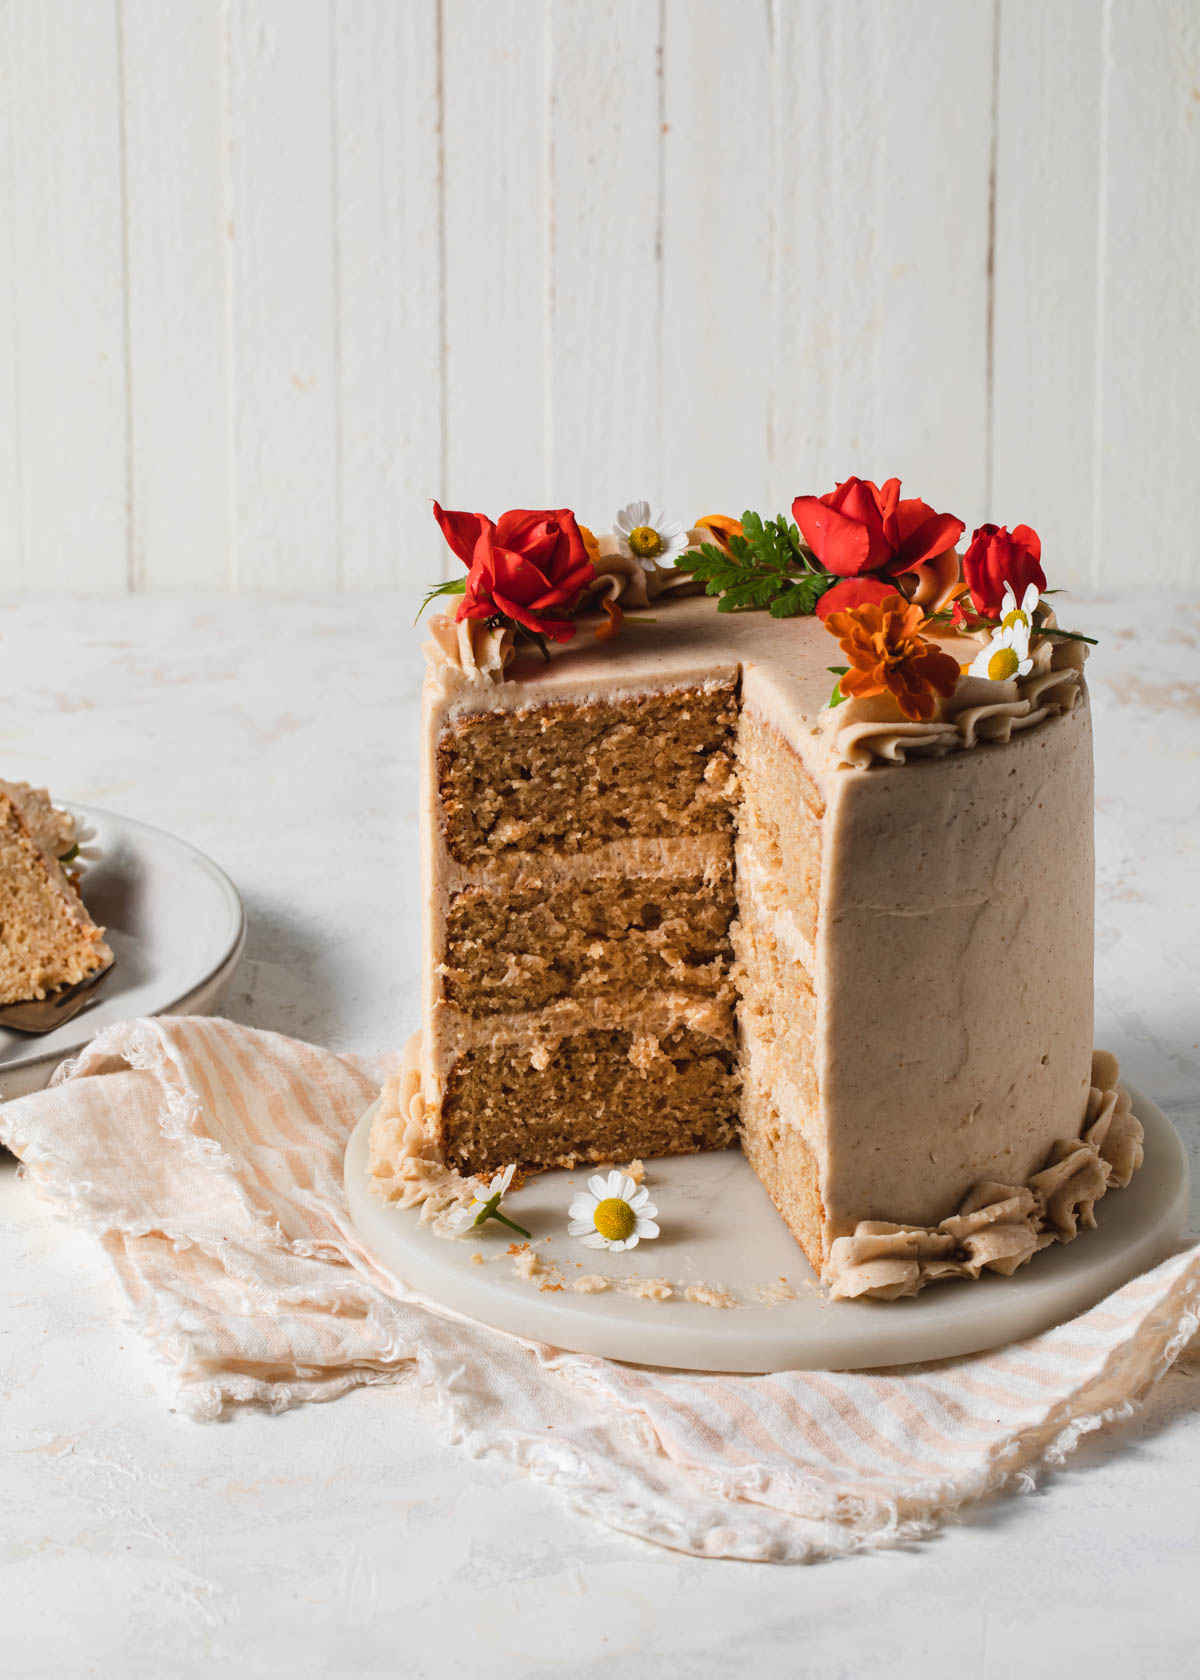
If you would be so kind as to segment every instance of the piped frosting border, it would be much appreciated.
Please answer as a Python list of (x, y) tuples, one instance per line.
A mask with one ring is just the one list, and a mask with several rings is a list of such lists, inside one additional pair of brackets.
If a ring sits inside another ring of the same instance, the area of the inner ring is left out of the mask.
[(369, 1135), (368, 1154), (369, 1192), (401, 1208), (419, 1208), (421, 1222), (431, 1224), (439, 1234), (454, 1235), (449, 1216), (469, 1202), (482, 1181), (464, 1176), (443, 1161), (429, 1118), (422, 1087), (420, 1064), (420, 1033), (411, 1036), (405, 1047), (400, 1071), (383, 1085)]
[[(1095, 1205), (1111, 1189), (1125, 1188), (1144, 1160), (1143, 1127), (1133, 1112), (1129, 1094), (1119, 1083), (1119, 1064), (1111, 1052), (1093, 1052), (1091, 1083), (1081, 1136), (1056, 1142), (1042, 1168), (1023, 1186), (983, 1180), (972, 1188), (954, 1215), (929, 1227), (879, 1221), (860, 1221), (853, 1234), (835, 1239), (822, 1278), (833, 1300), (868, 1299), (887, 1301), (915, 1295), (930, 1283), (960, 1278), (977, 1279), (987, 1270), (1010, 1276), (1052, 1242), (1066, 1242), (1096, 1225)], [(438, 1149), (422, 1089), (418, 1033), (408, 1040), (401, 1071), (384, 1085), (370, 1132), (368, 1169), (370, 1193), (401, 1208), (420, 1208), (420, 1218), (440, 1235), (455, 1235), (451, 1215), (470, 1200), (480, 1182), (446, 1165)]]
[(847, 700), (819, 714), (819, 725), (840, 765), (865, 769), (876, 761), (903, 764), (910, 755), (939, 756), (955, 750), (970, 750), (986, 742), (1007, 742), (1014, 734), (1075, 707), (1083, 696), (1081, 677), (1088, 649), (1076, 641), (1052, 644), (1043, 640), (1031, 650), (1032, 669), (1026, 676), (1000, 681), (963, 675), (951, 697), (941, 702), (934, 717), (927, 721), (902, 721), (886, 696)]
[(1118, 1084), (1119, 1066), (1110, 1052), (1093, 1053), (1090, 1088), (1082, 1134), (1079, 1138), (1061, 1140), (1052, 1147), (1044, 1167), (1023, 1187), (985, 1181), (974, 1186), (955, 1214), (932, 1228), (863, 1220), (852, 1235), (834, 1239), (824, 1273), (832, 1298), (891, 1300), (916, 1294), (930, 1282), (959, 1277), (978, 1278), (986, 1269), (1009, 1276), (1041, 1249), (1057, 1241), (1065, 1243), (1096, 1224), (1094, 1205), (1111, 1189), (1126, 1186), (1144, 1158), (1142, 1125), (1133, 1113), (1129, 1093)]

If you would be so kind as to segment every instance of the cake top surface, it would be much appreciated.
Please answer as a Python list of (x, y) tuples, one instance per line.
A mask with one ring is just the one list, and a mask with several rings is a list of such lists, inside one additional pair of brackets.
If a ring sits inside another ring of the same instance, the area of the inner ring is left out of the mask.
[(740, 678), (745, 703), (768, 716), (814, 769), (864, 769), (1004, 740), (1078, 704), (1087, 638), (1062, 629), (1046, 600), (1040, 540), (1029, 527), (980, 526), (963, 554), (954, 547), (964, 522), (899, 494), (900, 485), (849, 479), (823, 497), (797, 496), (788, 518), (707, 516), (686, 529), (643, 502), (620, 510), (612, 532), (598, 539), (567, 510), (511, 510), (494, 523), (484, 515), (434, 511), (449, 545), (468, 573), (429, 592), (458, 599), (454, 616), (435, 616), (427, 650), (434, 706), (449, 714), (584, 702)]
[(711, 598), (674, 596), (658, 598), (647, 615), (627, 615), (618, 642), (597, 639), (596, 632), (609, 624), (603, 613), (585, 608), (577, 615), (578, 634), (568, 643), (547, 645), (547, 658), (529, 643), (517, 644), (499, 695), (491, 695), (489, 703), (518, 707), (564, 699), (608, 698), (653, 687), (701, 685), (708, 680), (728, 680), (753, 668), (784, 689), (795, 715), (812, 720), (829, 699), (833, 679), (827, 667), (837, 650), (821, 624), (815, 619), (777, 620), (764, 613), (720, 614)]

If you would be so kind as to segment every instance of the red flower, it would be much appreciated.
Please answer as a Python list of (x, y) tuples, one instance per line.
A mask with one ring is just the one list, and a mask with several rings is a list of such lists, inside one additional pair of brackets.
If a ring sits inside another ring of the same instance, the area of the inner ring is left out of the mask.
[(817, 615), (824, 620), (829, 613), (879, 601), (896, 591), (893, 579), (954, 546), (965, 527), (955, 516), (937, 513), (918, 498), (900, 500), (900, 480), (891, 478), (881, 488), (852, 476), (824, 497), (798, 496), (792, 504), (792, 514), (809, 547), (826, 570), (845, 580), (827, 591), (817, 603)]
[[(1019, 605), (1029, 583), (1036, 584), (1039, 594), (1046, 588), (1046, 579), (1040, 562), (1041, 550), (1040, 538), (1032, 528), (1020, 524), (1011, 533), (1004, 527), (986, 523), (975, 531), (963, 561), (963, 571), (975, 612), (981, 617), (993, 621), (999, 618), (1005, 586), (1010, 585)], [(956, 616), (961, 618), (965, 616), (960, 609)]]
[(451, 549), (469, 568), (465, 594), (456, 614), (457, 621), (502, 615), (533, 633), (562, 643), (571, 639), (577, 629), (570, 615), (584, 586), (594, 577), (594, 570), (574, 515), (570, 510), (509, 510), (495, 524), (482, 514), (444, 511), (435, 501), (433, 511)]

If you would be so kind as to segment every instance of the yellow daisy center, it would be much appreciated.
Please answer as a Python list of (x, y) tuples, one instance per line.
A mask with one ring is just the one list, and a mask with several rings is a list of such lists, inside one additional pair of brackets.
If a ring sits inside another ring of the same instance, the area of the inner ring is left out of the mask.
[(656, 557), (663, 549), (663, 541), (658, 532), (649, 526), (638, 526), (631, 531), (628, 538), (629, 545), (634, 554), (643, 559)]
[(1001, 626), (1006, 629), (1018, 624), (1028, 626), (1030, 622), (1028, 615), (1018, 607), (1005, 615), (1001, 621)]
[(998, 650), (990, 657), (987, 668), (989, 679), (998, 681), (1007, 680), (1018, 674), (1019, 660), (1013, 648), (1003, 648)]
[(623, 1241), (633, 1234), (636, 1226), (636, 1213), (626, 1201), (618, 1197), (611, 1197), (600, 1201), (593, 1216), (595, 1228), (602, 1236), (611, 1241)]

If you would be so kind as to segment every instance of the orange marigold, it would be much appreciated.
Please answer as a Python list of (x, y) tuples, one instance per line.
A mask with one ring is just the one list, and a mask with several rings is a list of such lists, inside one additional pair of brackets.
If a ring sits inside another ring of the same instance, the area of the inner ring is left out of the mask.
[(720, 515), (707, 515), (696, 519), (696, 528), (706, 531), (721, 549), (729, 552), (729, 540), (731, 536), (743, 536), (743, 523), (731, 517)]
[(953, 693), (961, 670), (958, 662), (919, 634), (928, 624), (920, 608), (896, 593), (877, 603), (869, 602), (828, 615), (824, 627), (837, 636), (850, 666), (839, 682), (843, 696), (863, 698), (888, 692), (906, 718), (917, 721), (930, 719), (935, 711), (935, 693), (947, 697)]

